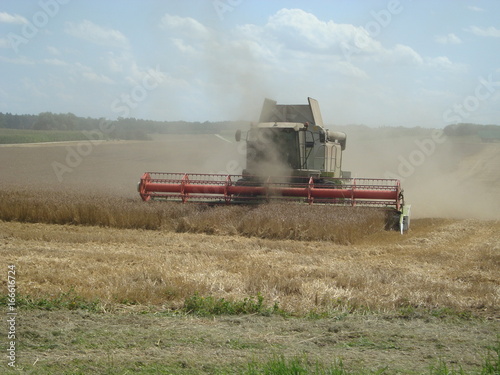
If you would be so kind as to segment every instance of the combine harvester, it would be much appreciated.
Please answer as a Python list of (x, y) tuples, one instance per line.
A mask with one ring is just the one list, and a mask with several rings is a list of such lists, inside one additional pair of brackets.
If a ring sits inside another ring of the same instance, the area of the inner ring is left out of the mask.
[[(342, 171), (342, 152), (346, 146), (346, 134), (325, 129), (317, 101), (308, 97), (309, 105), (279, 105), (274, 101), (265, 99), (259, 122), (248, 130), (245, 137), (247, 148), (246, 162), (248, 167), (239, 175), (173, 173), (145, 172), (139, 183), (138, 190), (143, 200), (159, 199), (173, 201), (218, 204), (248, 204), (275, 201), (289, 201), (310, 204), (327, 204), (339, 206), (366, 206), (387, 210), (387, 227), (405, 232), (409, 229), (410, 206), (405, 204), (399, 179), (351, 178), (350, 172)], [(238, 129), (235, 140), (240, 141), (243, 135)]]

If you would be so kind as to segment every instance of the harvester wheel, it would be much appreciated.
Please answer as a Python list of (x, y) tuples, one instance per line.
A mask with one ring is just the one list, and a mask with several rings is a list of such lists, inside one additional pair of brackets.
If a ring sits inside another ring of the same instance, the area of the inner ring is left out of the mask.
[(385, 219), (386, 224), (385, 229), (388, 230), (392, 230), (399, 231), (400, 222), (400, 218), (401, 212), (394, 209), (390, 209), (386, 211), (386, 221)]

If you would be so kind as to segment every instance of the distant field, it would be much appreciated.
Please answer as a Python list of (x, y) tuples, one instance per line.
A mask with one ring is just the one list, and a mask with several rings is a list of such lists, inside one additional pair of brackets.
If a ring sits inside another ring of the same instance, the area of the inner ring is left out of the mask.
[(89, 140), (82, 131), (66, 131), (44, 130), (29, 130), (7, 129), (0, 128), (0, 144), (36, 143), (45, 142), (75, 141), (82, 140)]

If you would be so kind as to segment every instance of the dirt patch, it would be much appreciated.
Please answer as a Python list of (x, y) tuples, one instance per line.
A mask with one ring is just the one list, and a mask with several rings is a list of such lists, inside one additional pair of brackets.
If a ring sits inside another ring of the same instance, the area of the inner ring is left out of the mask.
[(212, 135), (174, 135), (170, 136), (156, 136), (154, 141), (112, 141), (95, 144), (86, 141), (56, 144), (47, 144), (5, 147), (0, 147), (0, 175), (7, 177), (2, 179), (2, 185), (29, 187), (35, 189), (52, 189), (58, 191), (71, 191), (112, 195), (140, 199), (136, 189), (138, 181), (145, 171), (155, 171), (214, 173), (218, 172), (235, 173), (234, 171), (227, 171), (227, 163), (233, 160), (239, 161), (242, 156), (237, 153), (236, 144), (226, 142)]

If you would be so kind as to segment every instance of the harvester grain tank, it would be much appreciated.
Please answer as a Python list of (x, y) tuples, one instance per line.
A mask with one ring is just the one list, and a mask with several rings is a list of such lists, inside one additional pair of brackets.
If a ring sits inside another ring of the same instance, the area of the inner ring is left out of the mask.
[(393, 179), (363, 178), (351, 178), (350, 173), (342, 170), (342, 153), (346, 147), (347, 134), (328, 130), (324, 126), (319, 107), (318, 102), (309, 97), (307, 105), (278, 105), (276, 101), (265, 99), (258, 124), (253, 124), (247, 132), (236, 131), (236, 141), (246, 141), (246, 167), (240, 175), (173, 173), (145, 172), (139, 183), (138, 190), (143, 200), (164, 199), (185, 202), (192, 202), (218, 204), (247, 204), (267, 202), (272, 200), (311, 204), (327, 204), (341, 206), (367, 206), (386, 210), (389, 226), (396, 227), (402, 232), (409, 228), (409, 218), (410, 206), (405, 204), (399, 180)]

